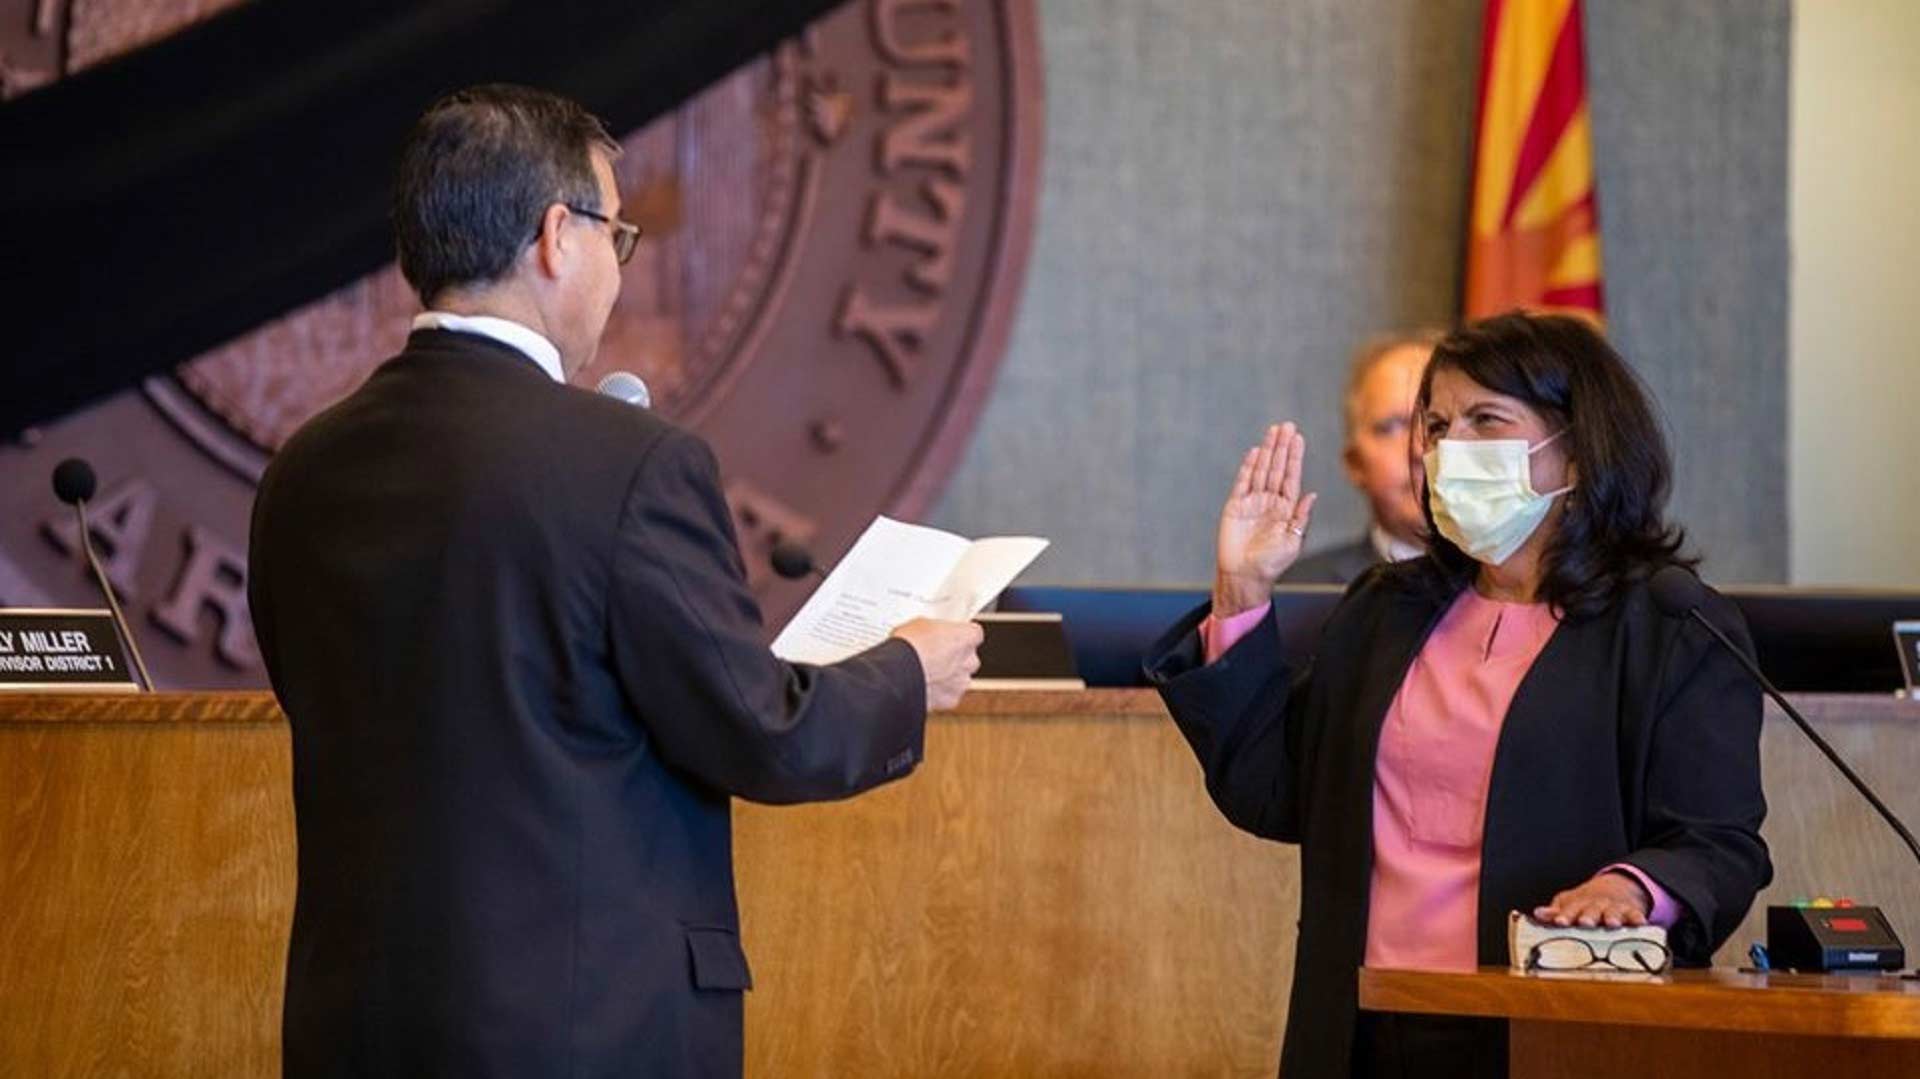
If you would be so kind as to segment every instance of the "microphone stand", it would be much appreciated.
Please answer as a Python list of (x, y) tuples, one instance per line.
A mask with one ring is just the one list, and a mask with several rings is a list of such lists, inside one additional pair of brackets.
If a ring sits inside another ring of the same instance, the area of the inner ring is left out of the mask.
[(1783, 696), (1754, 662), (1694, 606), (1687, 614), (1719, 639), (1772, 699), (1898, 834), (1916, 860), (1920, 863), (1920, 844), (1908, 829), (1795, 708)]
[(144, 691), (153, 692), (153, 683), (138, 646), (119, 606), (113, 586), (100, 565), (91, 542), (85, 499), (76, 499), (73, 503), (78, 518), (80, 539), (86, 559), (107, 600), (117, 632), (124, 642), (133, 660)]
[[(1718, 639), (1810, 741), (1867, 801), (1892, 828), (1916, 859), (1920, 863), (1920, 844), (1911, 832), (1832, 747), (1786, 699), (1760, 669), (1733, 641), (1693, 606), (1686, 614)], [(1913, 972), (1902, 972), (1897, 976), (1903, 980), (1920, 980), (1920, 969)]]

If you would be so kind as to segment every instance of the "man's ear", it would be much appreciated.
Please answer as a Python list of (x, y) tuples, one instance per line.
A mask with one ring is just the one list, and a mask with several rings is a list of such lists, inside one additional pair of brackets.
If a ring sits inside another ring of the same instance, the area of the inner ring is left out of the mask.
[(559, 203), (549, 205), (542, 217), (540, 233), (534, 245), (534, 266), (542, 278), (558, 279), (566, 257), (570, 254), (569, 239), (563, 227), (569, 216), (569, 211)]

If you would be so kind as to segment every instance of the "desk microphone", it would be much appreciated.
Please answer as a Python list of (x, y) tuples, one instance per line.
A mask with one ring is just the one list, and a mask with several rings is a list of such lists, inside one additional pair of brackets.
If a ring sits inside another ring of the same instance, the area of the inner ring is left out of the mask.
[(1679, 618), (1691, 618), (1707, 629), (1842, 774), (1892, 827), (1916, 858), (1920, 862), (1920, 843), (1863, 779), (1856, 774), (1831, 746), (1785, 698), (1752, 660), (1729, 638), (1700, 612), (1699, 606), (1704, 597), (1704, 586), (1694, 574), (1682, 567), (1670, 565), (1654, 573), (1649, 584), (1651, 598), (1663, 614)]
[(651, 408), (651, 393), (645, 382), (639, 377), (628, 371), (618, 370), (607, 374), (596, 386), (597, 392), (614, 398), (643, 409)]
[(97, 559), (92, 543), (86, 512), (86, 502), (96, 493), (97, 477), (92, 467), (82, 458), (68, 458), (57, 465), (52, 474), (53, 490), (59, 500), (75, 507), (81, 545), (92, 572), (107, 601), (114, 624), (134, 661), (144, 691), (152, 691), (153, 683), (141, 653), (121, 610), (113, 588)]
[(770, 562), (775, 572), (784, 579), (797, 580), (810, 576), (824, 579), (825, 574), (815, 563), (809, 551), (801, 545), (784, 540), (774, 544), (770, 554)]

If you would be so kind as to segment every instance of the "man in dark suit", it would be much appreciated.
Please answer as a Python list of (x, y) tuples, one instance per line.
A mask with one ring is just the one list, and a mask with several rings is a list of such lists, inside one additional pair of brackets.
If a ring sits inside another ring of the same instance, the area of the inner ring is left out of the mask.
[(1368, 532), (1346, 543), (1300, 559), (1282, 579), (1282, 584), (1336, 584), (1344, 587), (1376, 563), (1414, 558), (1424, 553), (1424, 521), (1413, 478), (1414, 461), (1410, 449), (1410, 420), (1422, 372), (1438, 334), (1429, 331), (1380, 335), (1361, 345), (1352, 362), (1344, 403), (1346, 438), (1342, 458), (1348, 479), (1366, 498), (1371, 512)]
[(451, 96), (423, 115), (403, 155), (394, 207), (401, 267), (427, 307), (402, 353), (290, 440), (263, 476), (254, 512), (250, 587), (254, 618), (274, 688), (291, 722), (299, 872), (284, 1012), (285, 1075), (466, 1076), (739, 1075), (742, 1055), (742, 993), (752, 981), (739, 943), (730, 846), (729, 796), (779, 803), (843, 798), (908, 773), (920, 760), (926, 712), (956, 702), (976, 665), (976, 625), (909, 622), (890, 641), (834, 666), (787, 665), (766, 651), (710, 453), (701, 440), (644, 410), (564, 385), (592, 358), (638, 232), (622, 222), (605, 129), (575, 104), (538, 91), (490, 85)]

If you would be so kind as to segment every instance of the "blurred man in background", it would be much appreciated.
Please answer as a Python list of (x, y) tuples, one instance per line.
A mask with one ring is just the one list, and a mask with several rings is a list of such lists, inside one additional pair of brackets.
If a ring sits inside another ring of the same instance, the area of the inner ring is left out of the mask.
[(1367, 498), (1371, 519), (1366, 533), (1342, 545), (1303, 558), (1284, 576), (1283, 584), (1335, 584), (1344, 586), (1376, 562), (1412, 559), (1425, 553), (1424, 519), (1414, 478), (1417, 468), (1410, 445), (1411, 419), (1420, 379), (1439, 332), (1426, 330), (1375, 336), (1355, 351), (1343, 406), (1346, 434), (1342, 459), (1348, 479)]

